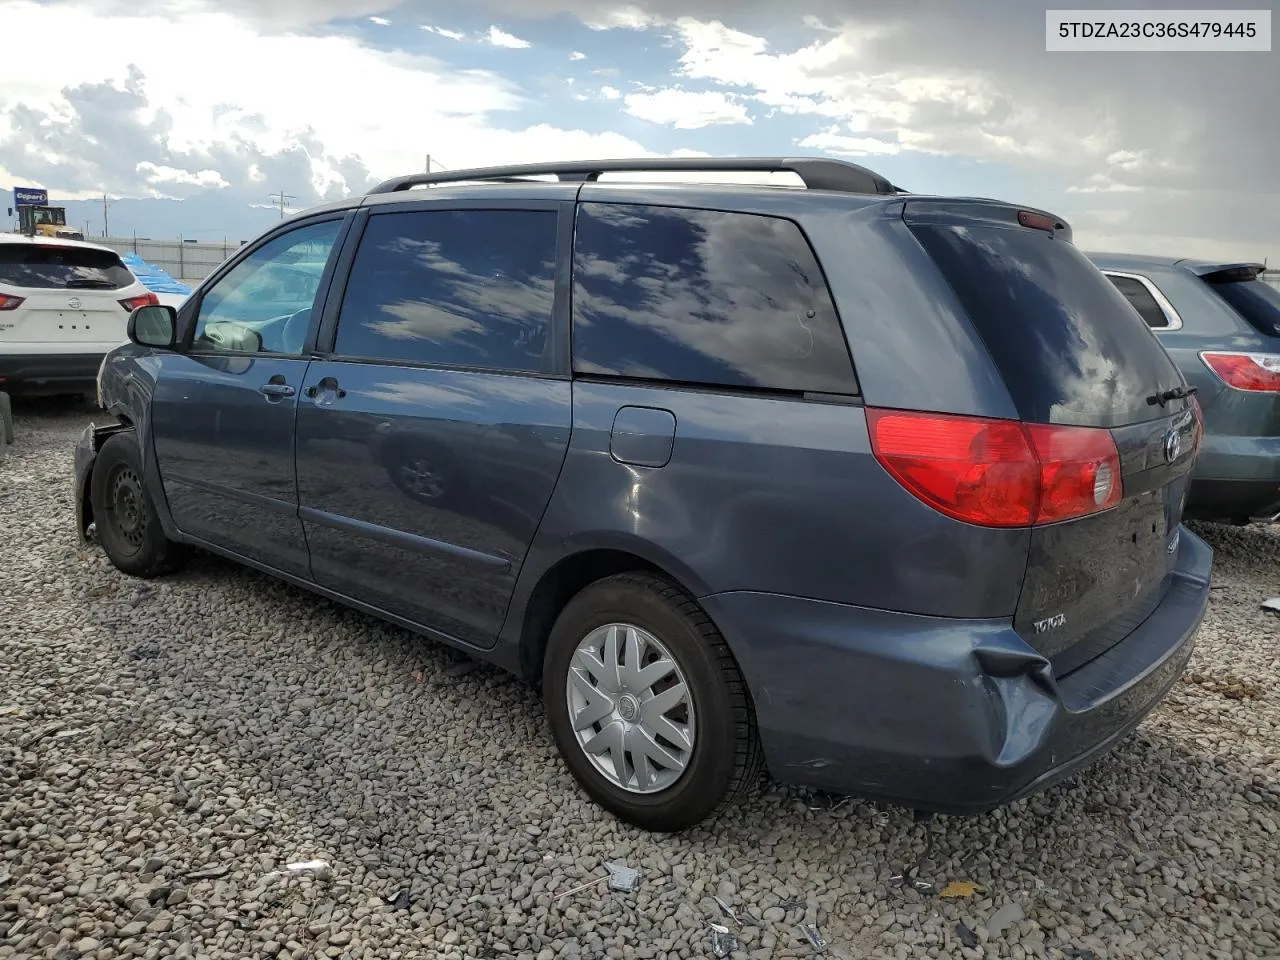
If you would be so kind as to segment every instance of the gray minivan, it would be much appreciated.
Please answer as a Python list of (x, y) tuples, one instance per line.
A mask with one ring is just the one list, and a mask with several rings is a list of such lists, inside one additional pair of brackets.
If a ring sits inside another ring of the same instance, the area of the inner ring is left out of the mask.
[[(1053, 783), (1109, 749), (1152, 709), (1183, 671), (1208, 599), (1212, 552), (1180, 523), (1201, 426), (1185, 380), (1114, 287), (1072, 244), (1069, 226), (1048, 212), (994, 201), (910, 195), (863, 167), (825, 159), (696, 159), (529, 165), (409, 176), (281, 223), (230, 258), (180, 308), (139, 309), (100, 373), (100, 400), (113, 422), (87, 429), (76, 448), (76, 522), (123, 572), (150, 577), (175, 569), (188, 546), (213, 551), (472, 653), (541, 686), (552, 734), (581, 788), (618, 817), (652, 830), (677, 830), (699, 822), (755, 786), (762, 769), (787, 782), (947, 812), (983, 811)], [(804, 187), (607, 181), (609, 172), (791, 171)]]

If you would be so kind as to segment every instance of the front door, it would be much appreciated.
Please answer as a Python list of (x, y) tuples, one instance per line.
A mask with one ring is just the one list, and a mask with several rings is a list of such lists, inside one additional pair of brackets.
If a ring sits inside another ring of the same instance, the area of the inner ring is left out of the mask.
[(525, 209), (443, 209), (420, 205), (414, 211), (371, 214), (347, 279), (331, 355), (310, 364), (299, 405), (297, 443), (299, 502), (316, 582), (474, 646), (494, 644), (524, 558), (561, 470), (571, 430), (571, 382), (556, 371), (557, 345), (566, 341), (553, 333), (558, 203)]
[(186, 350), (156, 356), (159, 367), (152, 407), (154, 444), (165, 492), (175, 523), (182, 532), (243, 557), (299, 577), (309, 577), (309, 558), (298, 512), (294, 462), (294, 432), (298, 398), (308, 364), (312, 311), (323, 297), (343, 220), (339, 217), (305, 223), (271, 237), (238, 262), (201, 295)]

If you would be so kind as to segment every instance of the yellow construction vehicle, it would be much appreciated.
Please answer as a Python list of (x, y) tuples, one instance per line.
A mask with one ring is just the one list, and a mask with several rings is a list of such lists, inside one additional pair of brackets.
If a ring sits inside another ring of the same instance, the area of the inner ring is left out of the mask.
[[(49, 206), (47, 192), (37, 188), (14, 188), (15, 206), (19, 221), (18, 232), (30, 236), (45, 236), (73, 240), (84, 240), (84, 234), (80, 231), (66, 226), (66, 208)], [(14, 211), (10, 208), (11, 217)]]

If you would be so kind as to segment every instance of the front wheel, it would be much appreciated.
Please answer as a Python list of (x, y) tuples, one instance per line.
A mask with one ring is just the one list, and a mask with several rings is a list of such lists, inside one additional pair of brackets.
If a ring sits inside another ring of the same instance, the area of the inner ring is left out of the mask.
[(144, 484), (140, 450), (133, 432), (123, 432), (110, 437), (98, 452), (90, 482), (90, 497), (98, 539), (112, 564), (127, 575), (149, 578), (173, 571), (179, 566), (183, 556), (182, 547), (165, 536), (151, 498)]
[(0, 391), (0, 446), (13, 444), (15, 439), (14, 424), (10, 397), (7, 392)]
[(648, 830), (674, 833), (711, 817), (757, 784), (763, 762), (750, 699), (739, 669), (723, 637), (698, 605), (670, 580), (649, 574), (622, 574), (591, 584), (568, 603), (553, 626), (544, 667), (544, 698), (552, 732), (573, 776), (589, 796), (620, 819)]

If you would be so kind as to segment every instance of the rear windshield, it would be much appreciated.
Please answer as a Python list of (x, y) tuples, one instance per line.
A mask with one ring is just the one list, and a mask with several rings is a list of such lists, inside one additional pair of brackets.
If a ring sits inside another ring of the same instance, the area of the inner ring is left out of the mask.
[(1256, 279), (1219, 282), (1209, 278), (1209, 286), (1249, 322), (1258, 331), (1269, 336), (1280, 336), (1280, 289)]
[(1182, 384), (1181, 376), (1146, 325), (1125, 298), (1073, 244), (1032, 229), (916, 223), (911, 228), (958, 295), (1003, 378), (1021, 418), (1033, 422), (1109, 427), (1157, 419), (1169, 412), (1147, 398)]
[(29, 288), (52, 289), (119, 289), (134, 283), (134, 277), (114, 252), (84, 248), (18, 243), (0, 244), (0, 283)]

